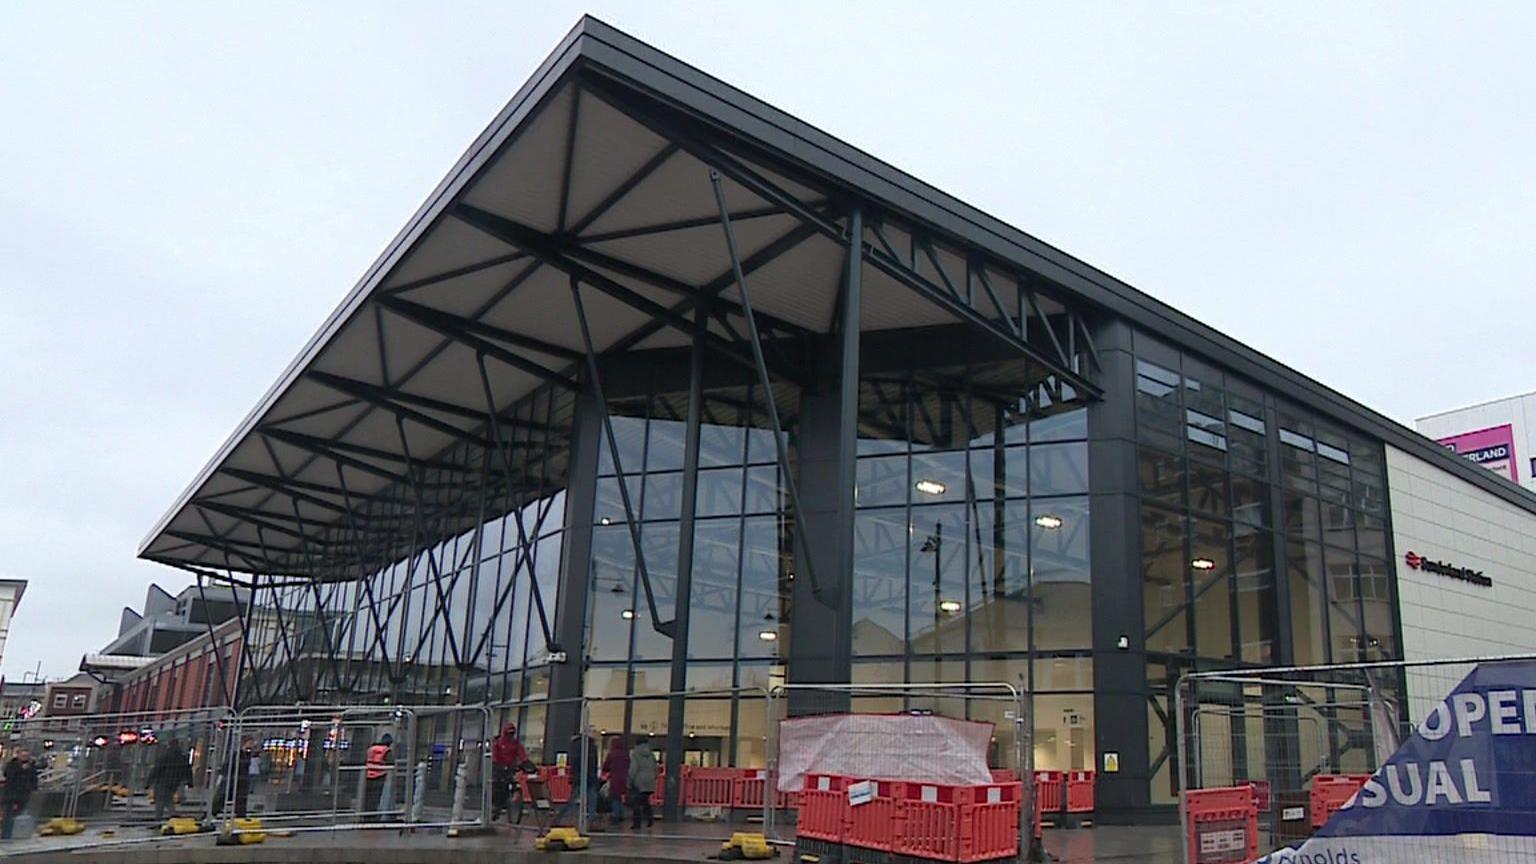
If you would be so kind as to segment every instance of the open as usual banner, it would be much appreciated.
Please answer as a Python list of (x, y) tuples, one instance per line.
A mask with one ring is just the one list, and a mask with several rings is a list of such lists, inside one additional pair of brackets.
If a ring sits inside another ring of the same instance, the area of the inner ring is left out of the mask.
[(1536, 862), (1536, 661), (1480, 664), (1424, 718), (1415, 733), (1317, 834), (1296, 848), (1282, 849), (1260, 859), (1260, 864), (1398, 864), (1402, 862), (1452, 862), (1470, 864), (1485, 862)]

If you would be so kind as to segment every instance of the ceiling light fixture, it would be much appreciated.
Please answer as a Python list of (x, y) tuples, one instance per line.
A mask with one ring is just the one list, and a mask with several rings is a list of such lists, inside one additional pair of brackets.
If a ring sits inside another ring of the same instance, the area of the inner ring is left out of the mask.
[(625, 620), (632, 620), (635, 616), (635, 612), (631, 609), (624, 609), (621, 613), (621, 617)]
[(944, 494), (947, 490), (947, 486), (939, 481), (928, 479), (920, 479), (915, 484), (915, 489), (919, 492), (930, 495), (939, 495)]
[(607, 526), (612, 524), (611, 518), (606, 516), (602, 516), (599, 521), (601, 526)]
[(1063, 521), (1061, 517), (1050, 514), (1043, 514), (1034, 518), (1034, 524), (1041, 528), (1054, 530), (1059, 528), (1063, 525)]
[(1201, 571), (1209, 571), (1215, 569), (1216, 563), (1211, 559), (1202, 557), (1193, 559), (1191, 563), (1192, 568)]
[(778, 633), (774, 630), (762, 630), (757, 634), (759, 641), (770, 642), (778, 641)]
[(941, 611), (949, 614), (953, 614), (959, 612), (963, 606), (958, 600), (943, 600), (938, 604)]

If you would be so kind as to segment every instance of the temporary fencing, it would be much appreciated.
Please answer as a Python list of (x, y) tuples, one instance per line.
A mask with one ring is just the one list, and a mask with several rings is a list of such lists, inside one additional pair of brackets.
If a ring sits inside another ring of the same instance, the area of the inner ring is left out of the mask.
[[(1464, 737), (1475, 723), (1492, 715), (1488, 697), (1452, 694), (1472, 670), (1518, 682), (1535, 677), (1532, 655), (1487, 658), (1379, 662), (1303, 667), (1202, 672), (1185, 675), (1176, 690), (1175, 709), (1179, 724), (1176, 768), (1185, 859), (1193, 864), (1252, 861), (1260, 852), (1303, 843), (1371, 784), (1381, 797), (1403, 791), (1418, 804), (1415, 819), (1432, 820), (1436, 805), (1461, 805), (1481, 791), (1460, 787), (1477, 782), (1471, 756), (1485, 751), (1468, 746), (1448, 767), (1440, 763), (1444, 798), (1428, 794), (1436, 773), (1420, 777), (1415, 764), (1411, 777), (1372, 778), (1426, 719), (1454, 717)], [(1510, 825), (1529, 822), (1528, 791), (1505, 787), (1501, 805), (1495, 791), (1480, 816), (1496, 820), (1499, 809), (1507, 810)], [(1506, 843), (1498, 857), (1418, 855), (1420, 861), (1536, 861), (1536, 852), (1511, 854)], [(1525, 717), (1521, 694), (1529, 692), (1536, 706), (1536, 690), (1522, 690), (1513, 685), (1490, 695), (1510, 700), (1506, 718)], [(1421, 829), (1413, 822), (1392, 833), (1411, 834)]]
[[(799, 806), (791, 810), (764, 807), (765, 832), (780, 842), (796, 841), (803, 852), (836, 861), (874, 862), (881, 854), (960, 863), (1010, 858), (1032, 848), (1039, 835), (1035, 785), (1018, 779), (1033, 776), (1031, 736), (1025, 693), (1006, 683), (943, 683), (927, 684), (786, 685), (770, 689), (770, 743), (766, 774), (772, 786)], [(804, 718), (846, 718), (856, 722), (824, 723), (825, 740), (801, 732)], [(991, 724), (977, 735), (971, 723)]]
[(47, 825), (51, 820), (75, 820), (95, 838), (101, 828), (125, 825), (152, 825), (172, 815), (205, 818), (212, 811), (217, 793), (216, 773), (232, 714), (223, 709), (32, 715), (6, 719), (0, 727), (0, 763), (26, 751), (32, 754), (39, 773), (39, 786), (26, 805), (23, 822)]
[(490, 711), (483, 706), (251, 706), (237, 713), (231, 726), (216, 817), (260, 816), (265, 828), (278, 827), (296, 831), (325, 831), (360, 828), (461, 828), (489, 824), (489, 746), (493, 736)]

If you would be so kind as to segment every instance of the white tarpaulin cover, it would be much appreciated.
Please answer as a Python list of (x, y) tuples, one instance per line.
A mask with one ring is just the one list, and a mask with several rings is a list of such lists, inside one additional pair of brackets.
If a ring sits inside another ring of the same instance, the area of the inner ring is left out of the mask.
[(987, 756), (993, 730), (992, 723), (960, 720), (932, 715), (865, 714), (832, 714), (789, 719), (780, 723), (779, 791), (801, 791), (807, 773), (822, 773), (864, 778), (916, 780), (947, 784), (968, 785), (991, 782)]

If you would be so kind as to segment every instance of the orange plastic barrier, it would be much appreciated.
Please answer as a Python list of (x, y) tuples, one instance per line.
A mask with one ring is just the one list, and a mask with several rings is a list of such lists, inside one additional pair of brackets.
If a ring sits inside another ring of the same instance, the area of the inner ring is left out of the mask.
[(903, 817), (901, 797), (906, 784), (897, 781), (881, 780), (857, 781), (850, 780), (849, 783), (866, 782), (873, 784), (874, 797), (865, 803), (848, 807), (847, 827), (844, 840), (848, 845), (888, 852), (895, 851), (900, 838)]
[(552, 768), (541, 768), (540, 772), (547, 785), (550, 801), (555, 804), (564, 804), (570, 800), (572, 792), (572, 781), (569, 768), (563, 767), (556, 767)]
[(1017, 771), (1013, 769), (990, 769), (992, 781), (996, 783), (1015, 782), (1019, 782), (1019, 775)]
[(805, 778), (803, 790), (800, 794), (800, 810), (797, 825), (797, 834), (802, 837), (838, 844), (844, 842), (849, 808), (846, 789), (848, 779), (840, 776), (820, 774), (808, 774)]
[(739, 770), (731, 768), (713, 768), (685, 766), (683, 773), (683, 802), (686, 807), (711, 807), (730, 808), (734, 801)]
[(1258, 813), (1253, 786), (1246, 784), (1241, 786), (1188, 791), (1184, 793), (1187, 822), (1189, 864), (1238, 864), (1256, 859), (1259, 852)]
[(901, 855), (965, 864), (1017, 856), (1022, 783), (1002, 783), (971, 786), (954, 786), (913, 782), (891, 783), (891, 791), (901, 797), (898, 815), (894, 822), (896, 840), (892, 851)]
[(1309, 798), (1309, 806), (1311, 825), (1313, 829), (1321, 828), (1335, 812), (1341, 809), (1346, 802), (1370, 779), (1370, 775), (1360, 774), (1358, 775), (1318, 775), (1313, 778)]
[[(740, 769), (740, 774), (736, 782), (733, 804), (733, 808), (760, 810), (764, 807), (764, 798), (767, 786), (767, 772), (763, 769)], [(790, 793), (774, 792), (774, 808), (781, 810), (792, 807)]]
[(1095, 810), (1095, 771), (1073, 771), (1068, 773), (1065, 782), (1065, 807), (1067, 814), (1090, 813)]
[(665, 790), (665, 768), (664, 764), (658, 764), (657, 773), (656, 786), (650, 796), (650, 801), (653, 807), (659, 808), (664, 806)]
[(1037, 811), (1044, 814), (1063, 812), (1065, 808), (1065, 775), (1058, 771), (1038, 771), (1034, 773), (1035, 784), (1035, 792), (1038, 802)]

